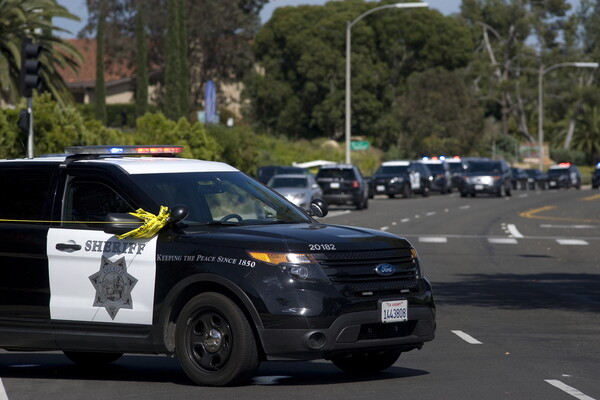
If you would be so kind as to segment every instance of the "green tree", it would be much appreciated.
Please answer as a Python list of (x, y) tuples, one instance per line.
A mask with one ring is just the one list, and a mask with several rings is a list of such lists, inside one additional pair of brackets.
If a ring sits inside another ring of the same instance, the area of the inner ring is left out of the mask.
[(396, 109), (399, 116), (400, 135), (396, 135), (396, 140), (390, 137), (390, 142), (404, 149), (405, 157), (413, 158), (423, 156), (454, 155), (458, 154), (463, 155), (472, 154), (482, 139), (481, 134), (483, 130), (483, 111), (480, 107), (472, 91), (465, 83), (465, 74), (458, 71), (449, 72), (443, 69), (437, 68), (414, 74), (408, 79), (406, 92), (400, 97)]
[[(248, 116), (253, 116), (257, 127), (268, 132), (306, 138), (323, 137), (337, 139), (343, 134), (345, 81), (345, 24), (369, 9), (381, 4), (356, 0), (341, 2), (330, 2), (322, 6), (283, 7), (276, 10), (269, 22), (260, 30), (254, 43), (254, 49), (259, 67), (246, 82), (247, 88), (244, 94), (249, 101)], [(464, 66), (468, 63), (472, 46), (469, 33), (457, 20), (443, 16), (438, 11), (420, 10), (390, 10), (368, 16), (352, 27), (352, 133), (378, 139), (382, 129), (393, 130), (392, 126), (382, 127), (384, 123), (393, 123), (393, 118), (387, 118), (397, 97), (404, 92), (407, 76), (438, 65), (450, 70)]]
[(183, 65), (183, 51), (180, 34), (180, 27), (182, 23), (180, 8), (181, 2), (178, 0), (167, 0), (168, 12), (165, 42), (164, 84), (165, 86), (164, 111), (166, 116), (174, 120), (184, 115), (183, 112), (181, 98), (183, 90), (181, 76)]
[(78, 21), (77, 17), (69, 12), (63, 7), (57, 4), (55, 0), (5, 0), (0, 2), (0, 98), (6, 102), (14, 105), (18, 104), (20, 97), (21, 43), (24, 38), (29, 38), (41, 45), (42, 51), (40, 55), (40, 60), (42, 64), (41, 75), (43, 87), (50, 92), (55, 99), (64, 105), (73, 100), (59, 72), (60, 69), (74, 69), (81, 60), (81, 55), (73, 46), (53, 34), (54, 31), (65, 31), (52, 24), (52, 18), (57, 17), (65, 18)]
[(148, 74), (148, 61), (147, 54), (148, 48), (147, 43), (145, 9), (144, 0), (138, 0), (135, 4), (136, 9), (135, 28), (136, 50), (136, 73), (135, 94), (136, 116), (141, 116), (146, 113), (148, 105), (148, 87), (149, 83)]
[(105, 56), (104, 52), (105, 34), (105, 23), (108, 12), (107, 6), (101, 6), (97, 31), (96, 36), (96, 74), (94, 96), (94, 105), (95, 115), (98, 120), (104, 124), (107, 122), (106, 99), (106, 92), (104, 75), (105, 73), (105, 65), (104, 60)]

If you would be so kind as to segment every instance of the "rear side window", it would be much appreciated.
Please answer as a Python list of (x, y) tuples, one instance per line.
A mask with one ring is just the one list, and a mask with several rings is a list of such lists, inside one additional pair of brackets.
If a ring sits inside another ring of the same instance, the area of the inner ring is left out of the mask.
[(52, 199), (50, 191), (56, 171), (46, 167), (29, 169), (21, 168), (17, 169), (13, 168), (0, 168), (0, 182), (3, 192), (0, 198), (0, 218), (4, 219), (27, 220), (48, 220), (50, 217), (50, 211)]

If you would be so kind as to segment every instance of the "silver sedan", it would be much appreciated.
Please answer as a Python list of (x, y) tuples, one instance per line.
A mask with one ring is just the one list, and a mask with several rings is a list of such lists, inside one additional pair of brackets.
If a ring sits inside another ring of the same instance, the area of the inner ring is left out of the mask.
[(297, 206), (302, 208), (308, 210), (312, 200), (322, 197), (322, 192), (320, 187), (317, 183), (312, 175), (302, 174), (282, 174), (273, 176), (268, 182), (267, 185), (275, 190)]

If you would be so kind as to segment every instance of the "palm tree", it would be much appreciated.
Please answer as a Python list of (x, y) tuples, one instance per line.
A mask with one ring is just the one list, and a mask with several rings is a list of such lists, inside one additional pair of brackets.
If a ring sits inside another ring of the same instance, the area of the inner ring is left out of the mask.
[(73, 15), (65, 8), (57, 4), (56, 0), (0, 0), (0, 99), (10, 104), (17, 104), (20, 98), (21, 42), (27, 37), (41, 46), (42, 50), (39, 57), (43, 67), (40, 72), (44, 88), (62, 105), (69, 103), (72, 98), (59, 72), (62, 68), (74, 70), (82, 60), (81, 55), (75, 47), (53, 34), (54, 31), (64, 32), (65, 30), (52, 25), (52, 18), (57, 17), (79, 20), (77, 16)]
[(600, 107), (596, 105), (591, 106), (587, 104), (584, 104), (578, 119), (578, 129), (573, 140), (573, 147), (576, 149), (584, 152), (591, 162), (594, 160), (594, 156), (600, 154)]

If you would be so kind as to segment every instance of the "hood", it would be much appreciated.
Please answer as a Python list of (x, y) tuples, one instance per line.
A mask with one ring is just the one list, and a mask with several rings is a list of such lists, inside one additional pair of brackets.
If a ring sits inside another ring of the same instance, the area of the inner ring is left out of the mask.
[(405, 239), (385, 232), (361, 228), (343, 226), (316, 224), (282, 224), (279, 225), (225, 226), (192, 227), (186, 228), (185, 234), (180, 240), (191, 241), (203, 241), (208, 240), (218, 246), (243, 248), (249, 250), (268, 250), (273, 251), (318, 252), (319, 245), (328, 245), (327, 248), (335, 248), (331, 251), (375, 250), (395, 248), (408, 248), (412, 245)]

